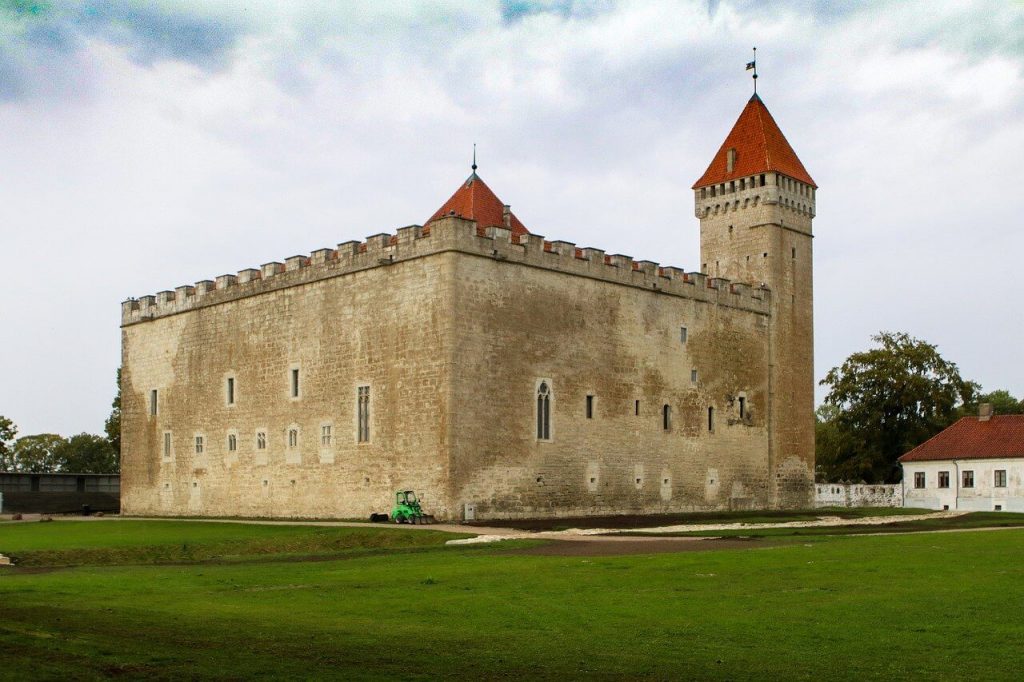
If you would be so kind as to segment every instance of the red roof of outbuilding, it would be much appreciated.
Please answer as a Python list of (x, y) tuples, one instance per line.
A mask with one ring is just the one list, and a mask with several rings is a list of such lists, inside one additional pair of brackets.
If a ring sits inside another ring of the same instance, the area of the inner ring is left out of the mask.
[[(755, 94), (748, 102), (729, 134), (702, 177), (693, 185), (694, 189), (771, 171), (780, 173), (815, 187), (818, 187), (804, 167), (759, 96)], [(735, 149), (734, 171), (728, 172), (728, 149)]]
[[(493, 226), (504, 227), (504, 204), (474, 171), (458, 189), (430, 218), (427, 222), (449, 215), (455, 215), (467, 219), (476, 221), (480, 229)], [(530, 233), (514, 214), (510, 214), (510, 225), (512, 234), (517, 237)]]
[(1024, 458), (1024, 415), (996, 415), (983, 422), (976, 417), (964, 417), (929, 440), (900, 457), (898, 461), (905, 462), (959, 459), (984, 459), (1008, 457), (1013, 458)]

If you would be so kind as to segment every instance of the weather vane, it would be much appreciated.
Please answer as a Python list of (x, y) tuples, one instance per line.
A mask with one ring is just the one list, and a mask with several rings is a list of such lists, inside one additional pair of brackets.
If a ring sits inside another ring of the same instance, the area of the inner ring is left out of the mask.
[(746, 70), (753, 70), (753, 75), (752, 75), (754, 86), (754, 94), (757, 95), (757, 78), (758, 78), (756, 66), (756, 47), (753, 47), (753, 60), (746, 64)]
[(477, 168), (476, 155), (476, 143), (473, 143), (473, 160), (471, 168), (475, 172)]

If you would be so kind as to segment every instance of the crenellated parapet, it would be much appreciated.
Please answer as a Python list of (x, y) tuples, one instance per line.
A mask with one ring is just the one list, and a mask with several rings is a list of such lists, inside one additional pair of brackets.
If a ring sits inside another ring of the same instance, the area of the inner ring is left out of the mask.
[(397, 229), (396, 234), (375, 234), (362, 241), (348, 241), (331, 248), (318, 249), (307, 255), (298, 255), (252, 268), (160, 292), (127, 300), (122, 305), (122, 325), (129, 325), (295, 286), (376, 268), (385, 268), (407, 261), (441, 253), (454, 252), (570, 274), (751, 311), (768, 314), (768, 288), (750, 286), (644, 260), (636, 262), (628, 255), (606, 253), (601, 249), (579, 247), (567, 241), (549, 241), (540, 235), (526, 234), (516, 238), (509, 229), (498, 227), (479, 228), (476, 222), (453, 216), (436, 220), (425, 226), (414, 225)]
[(756, 207), (762, 204), (773, 205), (788, 211), (811, 218), (815, 216), (816, 189), (810, 185), (777, 173), (769, 172), (732, 181), (695, 189), (695, 215), (698, 219), (748, 208)]

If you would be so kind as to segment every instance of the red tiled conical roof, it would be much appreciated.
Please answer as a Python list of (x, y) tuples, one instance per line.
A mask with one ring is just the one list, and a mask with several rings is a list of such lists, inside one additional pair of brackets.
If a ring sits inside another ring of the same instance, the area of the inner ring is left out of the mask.
[[(804, 167), (759, 96), (755, 94), (750, 99), (727, 137), (702, 177), (693, 185), (694, 189), (771, 171), (780, 173), (817, 188), (816, 184)], [(732, 172), (728, 172), (728, 151), (735, 148), (735, 158)]]
[[(492, 226), (505, 227), (504, 218), (504, 204), (474, 171), (469, 177), (447, 201), (431, 216), (427, 223), (448, 215), (455, 215), (467, 219), (476, 221), (480, 230)], [(510, 225), (512, 234), (517, 237), (530, 233), (514, 214), (510, 214)]]
[(964, 417), (932, 438), (900, 457), (898, 461), (905, 462), (956, 459), (981, 459), (1010, 457), (1015, 458), (1024, 457), (1024, 415), (996, 415), (984, 422), (975, 417)]

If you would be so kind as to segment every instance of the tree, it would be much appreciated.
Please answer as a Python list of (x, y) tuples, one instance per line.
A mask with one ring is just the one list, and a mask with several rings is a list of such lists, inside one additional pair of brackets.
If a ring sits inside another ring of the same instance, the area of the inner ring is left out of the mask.
[(1012, 396), (1009, 391), (1001, 389), (982, 394), (978, 394), (974, 400), (964, 404), (962, 411), (963, 416), (976, 416), (978, 412), (978, 406), (983, 403), (988, 403), (992, 405), (993, 413), (997, 415), (1024, 414), (1024, 400), (1019, 401)]
[(841, 446), (835, 453), (834, 474), (846, 480), (864, 480), (868, 482), (898, 481), (900, 475), (897, 458), (946, 427), (959, 416), (958, 407), (973, 400), (977, 385), (961, 378), (956, 364), (942, 359), (935, 346), (902, 333), (883, 332), (871, 338), (879, 347), (851, 354), (841, 366), (831, 369), (820, 384), (830, 388), (825, 402), (838, 410), (830, 421), (836, 429), (836, 438)]
[(10, 419), (0, 415), (0, 471), (14, 471), (13, 450), (13, 442), (17, 433), (17, 428)]
[(112, 445), (106, 437), (85, 433), (81, 433), (62, 441), (56, 448), (54, 454), (60, 471), (72, 473), (97, 473), (101, 474), (118, 473), (119, 469), (119, 459)]
[(14, 443), (11, 471), (46, 473), (60, 471), (60, 462), (56, 455), (56, 451), (65, 441), (61, 436), (54, 434), (36, 434), (21, 437)]
[(116, 375), (117, 390), (116, 395), (112, 403), (112, 411), (105, 423), (104, 428), (107, 439), (119, 460), (121, 452), (121, 378), (122, 370), (118, 367)]

